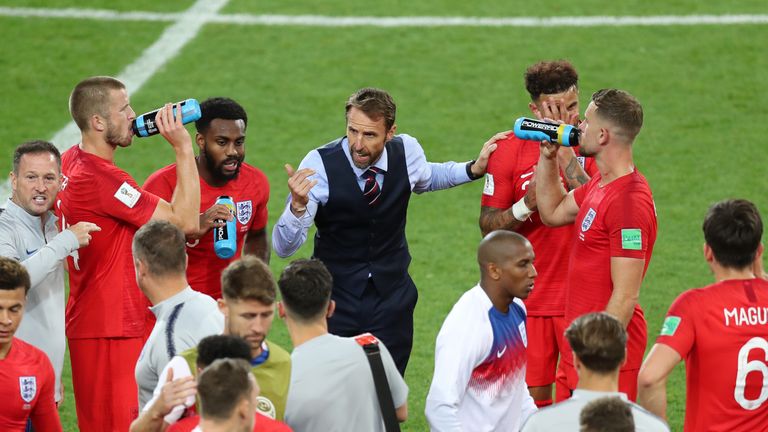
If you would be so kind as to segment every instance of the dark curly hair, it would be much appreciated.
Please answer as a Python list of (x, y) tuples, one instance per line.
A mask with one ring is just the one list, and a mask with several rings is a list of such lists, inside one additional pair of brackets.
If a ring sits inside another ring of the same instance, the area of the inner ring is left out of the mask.
[(572, 64), (565, 60), (559, 60), (555, 61), (541, 61), (531, 66), (526, 70), (524, 75), (526, 88), (532, 100), (536, 100), (543, 94), (554, 94), (563, 92), (573, 87), (578, 87), (578, 74)]

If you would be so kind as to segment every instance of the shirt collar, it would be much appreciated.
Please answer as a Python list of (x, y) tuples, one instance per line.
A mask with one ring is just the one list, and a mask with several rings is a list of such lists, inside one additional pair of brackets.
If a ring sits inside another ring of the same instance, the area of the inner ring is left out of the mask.
[(187, 287), (178, 293), (172, 296), (149, 308), (154, 315), (159, 318), (165, 313), (171, 310), (177, 305), (186, 301), (195, 293), (188, 284)]
[(587, 401), (597, 399), (603, 397), (612, 396), (621, 398), (622, 400), (627, 401), (628, 399), (626, 393), (616, 392), (612, 392), (598, 391), (583, 389), (575, 389), (572, 396), (575, 399), (583, 399)]
[[(344, 149), (344, 153), (353, 171), (357, 177), (361, 177), (362, 175), (368, 168), (363, 169), (359, 168), (354, 164), (351, 156), (350, 151), (349, 143), (347, 137), (344, 137), (342, 141), (342, 145)], [(388, 165), (387, 150), (385, 146), (379, 158), (373, 165), (378, 168), (385, 172), (387, 171)]]
[[(27, 227), (35, 232), (39, 232), (41, 229), (41, 217), (32, 215), (14, 202), (9, 197), (6, 204), (5, 211), (15, 219), (22, 222)], [(48, 227), (52, 224), (55, 224), (58, 219), (50, 210), (46, 212), (48, 216), (46, 219), (46, 227)]]

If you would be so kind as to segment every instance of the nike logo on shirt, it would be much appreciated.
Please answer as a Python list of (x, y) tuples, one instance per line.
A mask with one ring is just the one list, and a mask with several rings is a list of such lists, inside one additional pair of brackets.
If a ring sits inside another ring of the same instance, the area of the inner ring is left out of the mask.
[(499, 351), (497, 351), (496, 356), (497, 354), (497, 358), (501, 358), (505, 351), (506, 351), (507, 347), (506, 344), (503, 349)]
[(532, 176), (534, 173), (534, 171), (524, 174), (521, 175), (520, 178), (526, 178)]
[(31, 251), (27, 249), (26, 251), (27, 255), (31, 255), (35, 253), (39, 249), (34, 249)]

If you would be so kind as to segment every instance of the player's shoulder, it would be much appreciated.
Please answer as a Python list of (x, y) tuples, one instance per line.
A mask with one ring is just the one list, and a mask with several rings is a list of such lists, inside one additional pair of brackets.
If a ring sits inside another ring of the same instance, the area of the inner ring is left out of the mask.
[(255, 166), (243, 162), (240, 167), (240, 173), (238, 178), (246, 181), (250, 183), (254, 183), (268, 184), (268, 179), (265, 173), (259, 168)]
[(171, 164), (157, 170), (150, 175), (145, 182), (145, 186), (162, 179), (166, 180), (173, 178), (175, 184), (176, 172), (176, 162)]
[(290, 363), (290, 355), (287, 350), (282, 347), (276, 343), (267, 339), (265, 339), (267, 345), (269, 350), (269, 361), (276, 363)]
[(19, 359), (26, 364), (36, 364), (51, 367), (50, 361), (45, 353), (38, 348), (18, 338), (14, 337), (12, 345), (12, 350), (16, 350), (15, 357)]
[(657, 432), (666, 432), (670, 431), (668, 424), (660, 417), (652, 413), (636, 403), (630, 401), (629, 403), (632, 410), (637, 430), (645, 430)]
[(478, 284), (476, 286), (465, 292), (456, 302), (446, 317), (444, 321), (442, 329), (451, 332), (459, 332), (474, 331), (477, 327), (486, 324), (490, 325), (489, 310), (493, 307), (491, 302), (487, 295)]

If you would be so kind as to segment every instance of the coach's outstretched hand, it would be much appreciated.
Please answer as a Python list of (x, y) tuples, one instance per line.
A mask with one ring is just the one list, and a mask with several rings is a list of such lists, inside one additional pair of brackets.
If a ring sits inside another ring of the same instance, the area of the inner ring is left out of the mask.
[(76, 224), (69, 227), (67, 229), (75, 234), (79, 244), (79, 247), (83, 247), (88, 246), (92, 238), (90, 233), (94, 231), (101, 231), (101, 228), (97, 225), (93, 223), (89, 222), (81, 221)]
[(308, 177), (315, 174), (314, 170), (306, 168), (295, 171), (291, 164), (286, 164), (285, 169), (289, 177), (288, 184), (291, 195), (291, 212), (298, 217), (304, 214), (307, 205), (309, 201), (309, 191), (317, 184), (317, 180), (310, 180)]
[(509, 129), (508, 131), (500, 132), (491, 137), (482, 147), (480, 152), (476, 160), (472, 165), (470, 169), (475, 178), (479, 178), (485, 175), (489, 158), (492, 152), (496, 150), (497, 146), (496, 141), (504, 139), (513, 132)]

